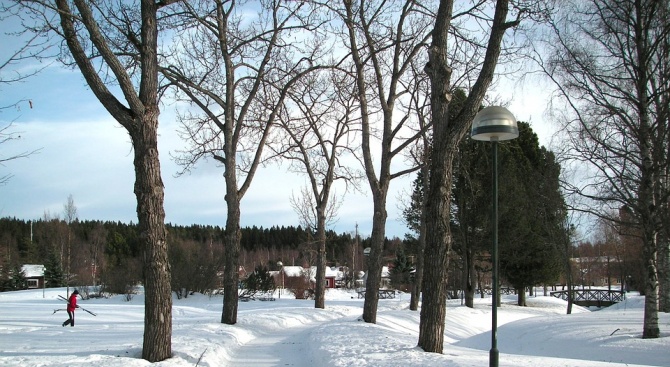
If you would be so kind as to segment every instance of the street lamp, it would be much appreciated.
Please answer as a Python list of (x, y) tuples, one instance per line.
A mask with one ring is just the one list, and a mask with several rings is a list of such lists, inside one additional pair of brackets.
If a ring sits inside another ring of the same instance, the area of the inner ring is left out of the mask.
[(282, 290), (284, 287), (284, 279), (283, 264), (280, 260), (279, 262), (278, 260), (277, 265), (280, 269), (281, 277), (281, 287), (279, 290), (279, 300), (281, 297)]
[(499, 353), (497, 346), (497, 306), (499, 294), (498, 273), (498, 179), (497, 152), (498, 141), (508, 140), (517, 138), (519, 134), (517, 122), (513, 114), (504, 107), (493, 106), (484, 108), (474, 118), (471, 131), (471, 138), (475, 140), (486, 141), (492, 142), (493, 170), (493, 207), (492, 212), (493, 234), (493, 242), (492, 257), (493, 273), (492, 280), (493, 284), (492, 301), (492, 344), (489, 357), (489, 367), (498, 367)]

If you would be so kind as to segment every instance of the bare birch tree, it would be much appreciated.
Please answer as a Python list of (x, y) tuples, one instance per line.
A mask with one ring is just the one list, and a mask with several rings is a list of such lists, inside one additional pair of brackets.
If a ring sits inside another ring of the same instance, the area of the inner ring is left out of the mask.
[[(670, 6), (668, 2), (649, 0), (632, 1), (617, 0), (565, 1), (551, 19), (551, 32), (538, 52), (546, 56), (537, 61), (545, 73), (556, 86), (554, 106), (556, 120), (562, 123), (566, 143), (560, 155), (566, 161), (580, 168), (580, 180), (566, 187), (570, 193), (583, 199), (584, 204), (576, 209), (610, 220), (618, 227), (625, 227), (638, 234), (643, 243), (646, 268), (645, 307), (643, 338), (656, 338), (660, 336), (658, 321), (659, 301), (659, 273), (666, 274), (659, 266), (659, 255), (667, 252), (668, 242), (664, 234), (670, 190), (667, 177), (670, 166), (668, 143), (669, 139), (670, 59), (668, 55), (670, 34)], [(621, 223), (621, 217), (610, 214), (619, 213), (622, 208), (630, 213), (630, 223)], [(663, 292), (668, 298), (668, 287)]]
[[(164, 213), (164, 189), (161, 176), (158, 152), (159, 81), (157, 65), (158, 35), (158, 13), (160, 8), (174, 2), (170, 0), (159, 2), (151, 0), (141, 0), (138, 6), (103, 1), (65, 0), (46, 1), (15, 0), (13, 11), (22, 16), (32, 17), (35, 25), (25, 25), (38, 34), (46, 32), (60, 40), (62, 49), (59, 58), (64, 64), (78, 67), (91, 90), (111, 116), (126, 129), (131, 139), (134, 152), (135, 182), (134, 190), (137, 200), (138, 226), (142, 243), (144, 264), (145, 315), (142, 357), (151, 362), (161, 361), (171, 357), (172, 306)], [(119, 89), (112, 89), (112, 84)]]
[(221, 322), (227, 324), (237, 323), (240, 243), (240, 205), (259, 167), (269, 156), (263, 153), (291, 84), (318, 67), (324, 43), (317, 40), (319, 20), (315, 11), (308, 3), (278, 0), (256, 3), (218, 0), (183, 2), (177, 28), (181, 42), (175, 44), (172, 59), (162, 67), (162, 74), (178, 88), (177, 97), (191, 103), (198, 111), (187, 111), (180, 116), (183, 126), (182, 135), (189, 145), (175, 159), (188, 173), (200, 159), (212, 159), (224, 168), (225, 198), (227, 209), (224, 244), (224, 295)]

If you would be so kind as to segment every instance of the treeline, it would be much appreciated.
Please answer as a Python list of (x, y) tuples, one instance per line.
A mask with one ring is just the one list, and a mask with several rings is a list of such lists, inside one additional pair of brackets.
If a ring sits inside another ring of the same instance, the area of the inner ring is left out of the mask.
[[(75, 220), (69, 223), (61, 219), (44, 219), (29, 221), (13, 218), (0, 218), (0, 249), (3, 255), (0, 261), (0, 276), (2, 290), (22, 288), (19, 271), (23, 264), (45, 264), (47, 287), (100, 285), (109, 293), (123, 293), (142, 282), (140, 236), (137, 224), (108, 221)], [(220, 273), (223, 269), (223, 245), (224, 231), (220, 226), (200, 225), (186, 226), (167, 224), (172, 287), (176, 291), (203, 291), (220, 286)], [(316, 263), (317, 247), (310, 231), (298, 226), (275, 226), (267, 228), (253, 226), (241, 229), (242, 237), (240, 258), (241, 272), (251, 271), (260, 265), (275, 269), (279, 261), (286, 265), (310, 266)], [(337, 233), (330, 230), (327, 235), (326, 256), (330, 266), (346, 266), (353, 270), (364, 270), (363, 249), (368, 246), (369, 239), (357, 239), (354, 233)], [(398, 238), (386, 241), (386, 253), (391, 258), (404, 243)]]

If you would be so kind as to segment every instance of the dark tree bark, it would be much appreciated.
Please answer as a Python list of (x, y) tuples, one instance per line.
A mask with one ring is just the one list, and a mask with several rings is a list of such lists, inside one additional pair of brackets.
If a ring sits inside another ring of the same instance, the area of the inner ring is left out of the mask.
[(520, 306), (525, 307), (526, 305), (526, 289), (524, 288), (518, 288), (517, 290), (516, 288), (517, 296), (517, 305)]
[(474, 308), (474, 296), (476, 288), (476, 283), (475, 258), (475, 252), (472, 247), (468, 247), (465, 251), (465, 262), (463, 268), (465, 288), (464, 290), (465, 305), (470, 308)]
[(444, 325), (446, 313), (446, 284), (449, 252), (451, 248), (452, 238), (449, 224), (450, 220), (451, 190), (453, 177), (453, 161), (460, 141), (466, 134), (492, 80), (501, 50), (502, 38), (508, 28), (515, 26), (518, 22), (506, 22), (509, 2), (505, 0), (496, 1), (495, 13), (484, 59), (480, 73), (458, 116), (451, 121), (449, 117), (449, 106), (451, 99), (451, 78), (452, 70), (447, 59), (447, 41), (452, 18), (453, 1), (442, 0), (436, 15), (432, 41), (429, 51), (429, 61), (425, 69), (431, 81), (431, 100), (433, 127), (433, 147), (431, 157), (429, 190), (427, 194), (426, 214), (427, 224), (426, 253), (432, 254), (425, 259), (424, 289), (420, 323), (418, 346), (428, 352), (443, 353)]
[[(129, 132), (134, 150), (134, 162), (136, 179), (134, 191), (137, 198), (138, 225), (142, 244), (144, 268), (145, 308), (144, 338), (142, 357), (151, 362), (161, 361), (171, 357), (172, 306), (170, 282), (170, 269), (167, 254), (166, 232), (164, 222), (164, 188), (162, 183), (158, 153), (158, 109), (157, 17), (158, 4), (150, 0), (141, 0), (141, 27), (139, 40), (130, 35), (129, 44), (134, 45), (140, 65), (139, 93), (135, 90), (132, 79), (108, 43), (88, 3), (82, 0), (74, 0), (77, 14), (73, 13), (66, 0), (57, 0), (56, 5), (59, 12), (62, 35), (72, 56), (92, 91), (111, 115)], [(129, 106), (124, 106), (108, 89), (80, 42), (84, 38), (88, 39), (115, 76)]]
[[(421, 208), (420, 212), (419, 233), (417, 253), (417, 260), (415, 270), (415, 277), (410, 300), (410, 310), (417, 312), (422, 290), (423, 290), (423, 284), (425, 261), (426, 226), (426, 215), (423, 209), (426, 205), (426, 197), (425, 193), (428, 192), (428, 181), (429, 173), (428, 166), (425, 162), (421, 170), (424, 179), (422, 181), (423, 187), (422, 191), (424, 194), (421, 199)], [(424, 145), (425, 147), (424, 156), (428, 156), (429, 145), (427, 139), (424, 139)]]

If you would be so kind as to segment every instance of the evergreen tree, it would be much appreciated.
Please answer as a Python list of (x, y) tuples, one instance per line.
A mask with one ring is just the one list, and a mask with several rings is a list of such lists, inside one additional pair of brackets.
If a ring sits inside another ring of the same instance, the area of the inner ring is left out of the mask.
[[(555, 281), (559, 276), (561, 267), (560, 246), (557, 236), (565, 218), (565, 203), (559, 187), (560, 168), (553, 154), (539, 145), (538, 138), (526, 122), (518, 122), (520, 137), (499, 145), (500, 172), (499, 181), (499, 243), (501, 274), (511, 285), (520, 290), (519, 304), (525, 304), (523, 289), (528, 286)], [(454, 250), (461, 258), (465, 289), (466, 306), (473, 307), (476, 275), (483, 257), (491, 248), (492, 157), (488, 145), (466, 139), (461, 143), (454, 170), (454, 183), (452, 191), (452, 232), (454, 236)]]
[(274, 278), (271, 276), (269, 271), (267, 267), (260, 265), (256, 267), (254, 272), (248, 276), (246, 280), (243, 281), (243, 284), (246, 290), (250, 292), (270, 292), (274, 291), (276, 287), (274, 282)]
[(403, 250), (397, 252), (393, 265), (389, 270), (390, 274), (390, 279), (392, 287), (404, 291), (409, 291), (409, 286), (412, 282), (411, 278), (414, 267), (412, 263), (411, 263)]
[(9, 286), (10, 290), (22, 290), (27, 289), (27, 282), (24, 271), (17, 265), (13, 268), (11, 279)]
[(57, 287), (61, 287), (65, 285), (65, 279), (63, 271), (59, 260), (54, 251), (50, 251), (48, 255), (45, 267), (44, 273), (45, 287), (53, 288)]
[(560, 238), (556, 237), (565, 220), (565, 203), (559, 185), (560, 167), (553, 154), (539, 145), (537, 136), (527, 123), (519, 122), (519, 138), (509, 142), (503, 154), (501, 181), (499, 230), (500, 268), (501, 274), (519, 293), (519, 305), (525, 305), (525, 287), (557, 281), (561, 271)]

